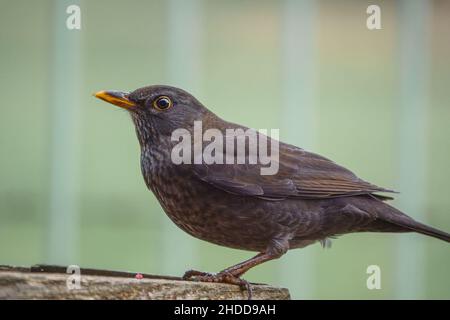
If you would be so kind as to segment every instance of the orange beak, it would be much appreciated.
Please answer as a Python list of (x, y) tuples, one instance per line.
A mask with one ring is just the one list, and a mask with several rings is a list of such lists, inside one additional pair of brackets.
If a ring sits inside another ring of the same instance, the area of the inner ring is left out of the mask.
[(100, 91), (94, 94), (94, 96), (105, 101), (125, 109), (130, 109), (136, 106), (134, 102), (133, 102), (128, 99), (128, 93), (119, 91), (115, 91), (111, 90), (112, 91)]

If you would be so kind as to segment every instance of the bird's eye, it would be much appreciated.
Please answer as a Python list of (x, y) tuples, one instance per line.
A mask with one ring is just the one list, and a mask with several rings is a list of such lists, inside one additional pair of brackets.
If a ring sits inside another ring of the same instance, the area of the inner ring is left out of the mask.
[(165, 96), (160, 96), (155, 100), (153, 104), (156, 109), (161, 110), (165, 110), (171, 107), (172, 107), (172, 102), (169, 97)]

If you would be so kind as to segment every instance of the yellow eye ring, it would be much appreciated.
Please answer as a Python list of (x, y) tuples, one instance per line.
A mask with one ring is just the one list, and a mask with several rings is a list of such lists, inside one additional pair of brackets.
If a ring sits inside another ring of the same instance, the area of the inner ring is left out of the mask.
[(170, 98), (166, 96), (161, 96), (154, 100), (153, 105), (155, 109), (162, 111), (169, 109), (173, 104)]

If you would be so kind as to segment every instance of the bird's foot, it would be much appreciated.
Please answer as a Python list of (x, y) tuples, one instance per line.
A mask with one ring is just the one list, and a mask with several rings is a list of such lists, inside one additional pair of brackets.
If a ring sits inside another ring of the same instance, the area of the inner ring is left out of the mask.
[(217, 273), (213, 273), (203, 272), (195, 270), (188, 270), (183, 276), (183, 280), (190, 280), (204, 282), (224, 283), (238, 285), (242, 290), (246, 290), (248, 294), (248, 300), (252, 300), (252, 289), (249, 282), (229, 272), (224, 271)]

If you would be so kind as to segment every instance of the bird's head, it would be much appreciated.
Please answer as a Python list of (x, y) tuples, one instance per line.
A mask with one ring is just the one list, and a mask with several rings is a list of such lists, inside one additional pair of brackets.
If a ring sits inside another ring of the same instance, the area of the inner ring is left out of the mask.
[(125, 109), (130, 113), (135, 124), (140, 143), (144, 143), (148, 140), (152, 140), (156, 137), (166, 136), (170, 136), (173, 131), (179, 128), (184, 128), (191, 131), (195, 120), (203, 120), (205, 115), (210, 113), (199, 101), (186, 91), (174, 87), (159, 85), (154, 85), (141, 88), (129, 93), (120, 91), (100, 91), (95, 93), (95, 97)]

